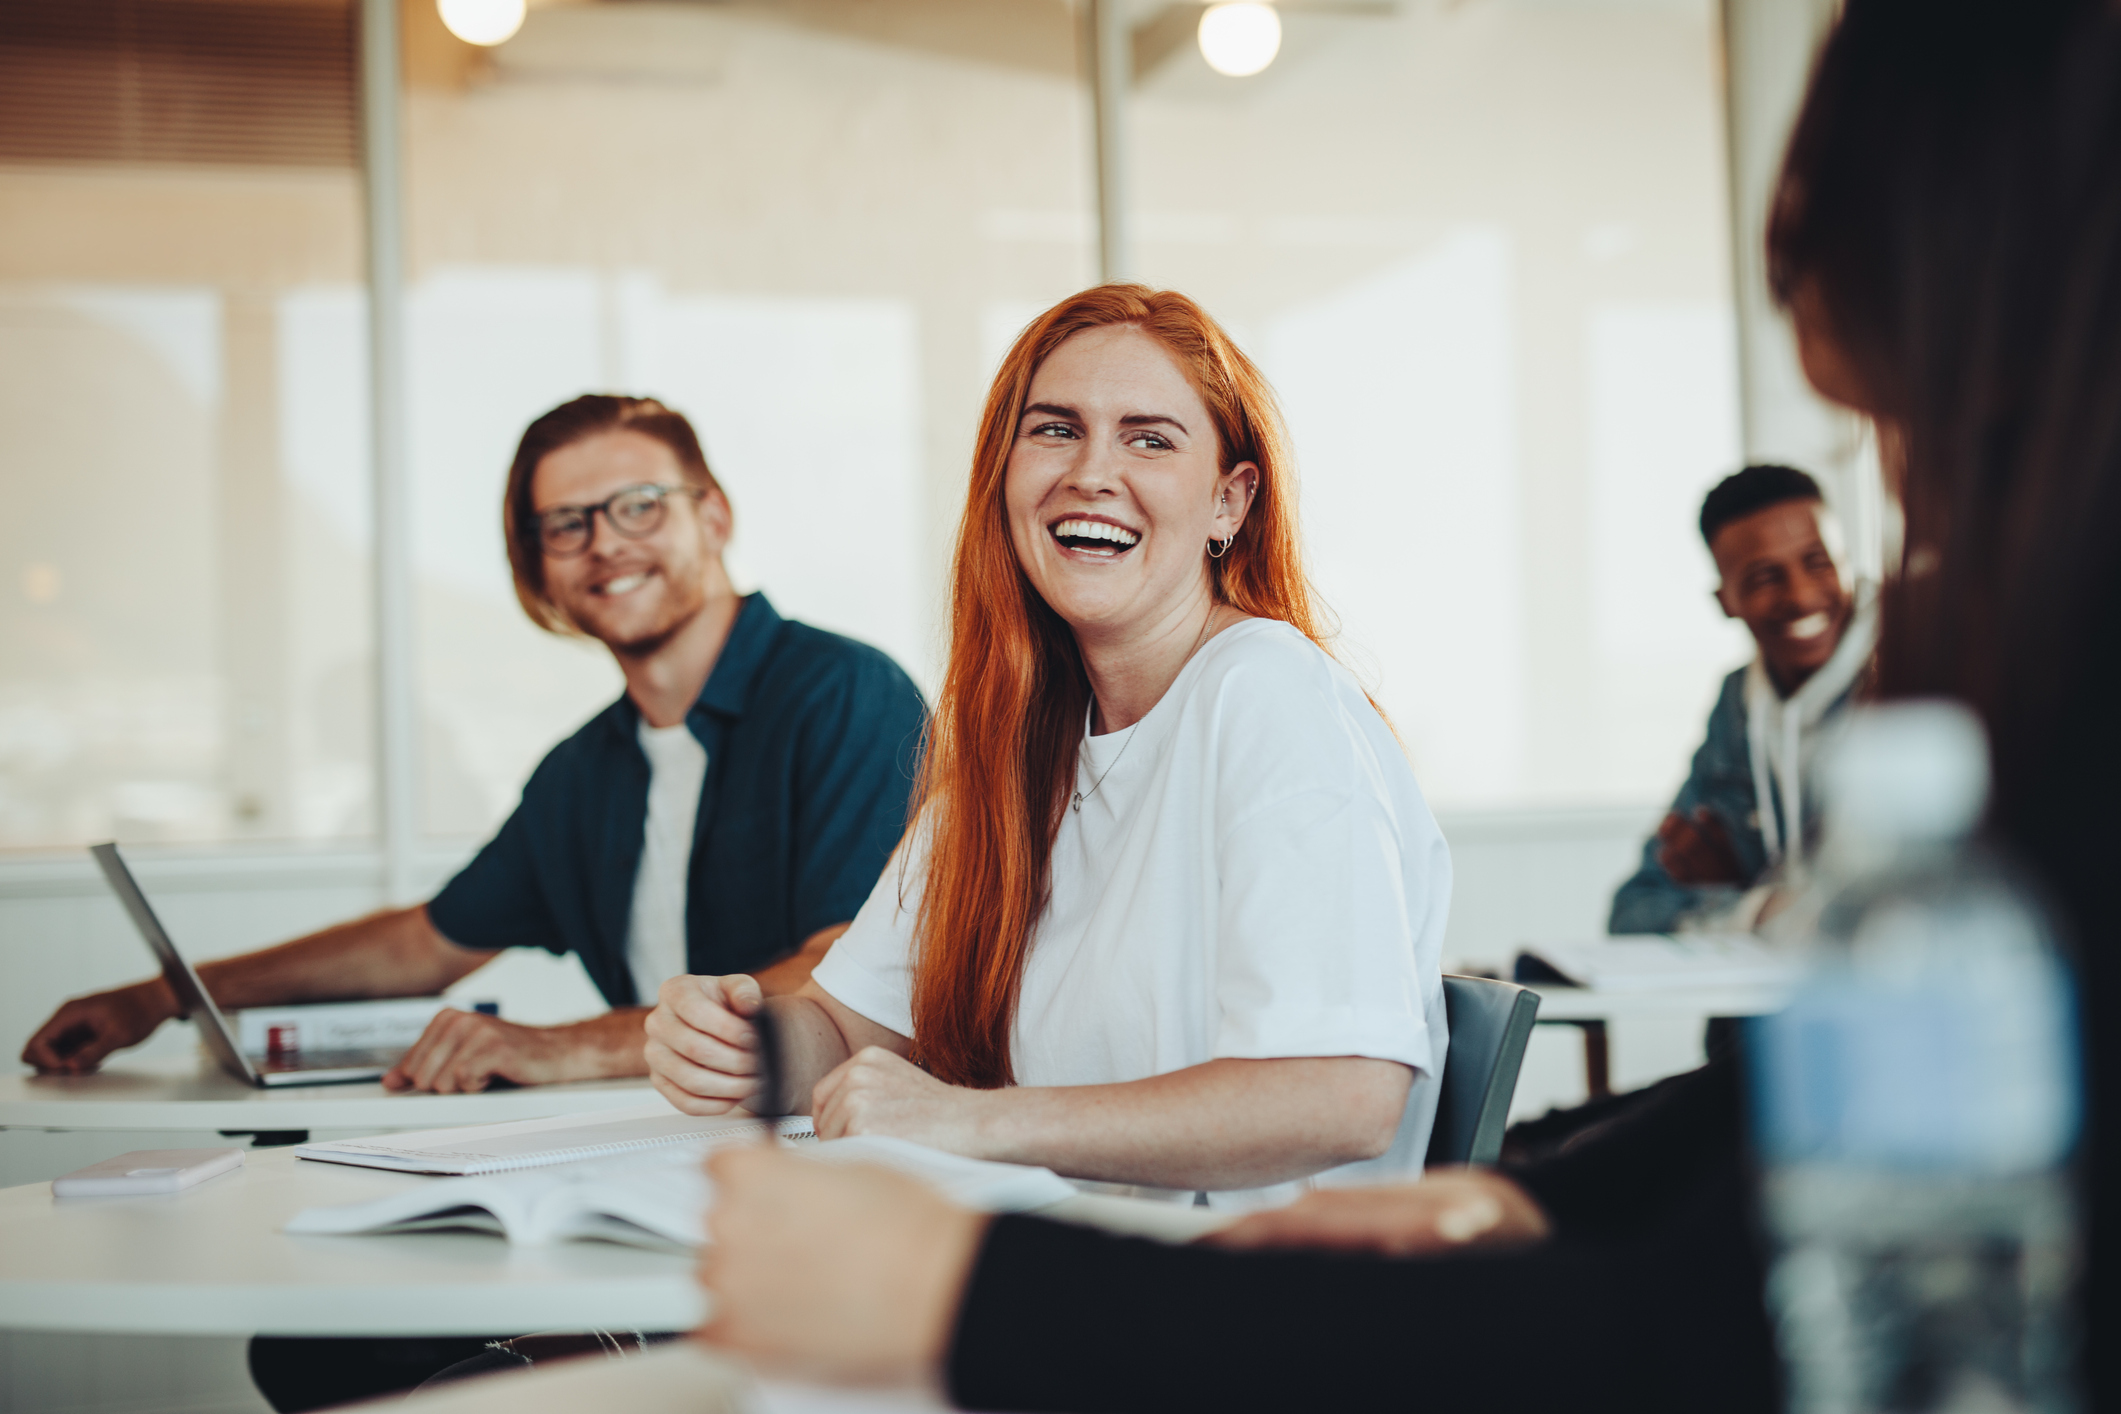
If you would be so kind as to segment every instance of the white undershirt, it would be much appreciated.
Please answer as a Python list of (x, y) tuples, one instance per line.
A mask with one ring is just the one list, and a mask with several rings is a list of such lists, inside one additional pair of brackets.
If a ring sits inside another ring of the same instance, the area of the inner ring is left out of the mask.
[(708, 761), (707, 751), (684, 723), (665, 728), (650, 727), (643, 719), (637, 737), (649, 763), (650, 775), (642, 850), (636, 876), (628, 931), (627, 956), (639, 1004), (654, 1006), (661, 983), (688, 970), (686, 915), (690, 866), (696, 819)]
[[(1286, 623), (1252, 619), (1210, 638), (1148, 715), (1129, 729), (1083, 739), (1075, 788), (1086, 795), (1079, 812), (1064, 808), (1053, 849), (1049, 903), (1035, 926), (1011, 1039), (1012, 1069), (1023, 1086), (1070, 1086), (1134, 1081), (1223, 1058), (1362, 1056), (1398, 1061), (1418, 1070), (1394, 1145), (1384, 1158), (1331, 1171), (1333, 1183), (1417, 1177), (1435, 1112), (1446, 1035), (1439, 960), (1452, 878), (1448, 850), (1398, 742), (1351, 675)], [(902, 1035), (912, 1034), (910, 949), (923, 863), (921, 836), (899, 853), (814, 978), (843, 1004)], [(1298, 1185), (1209, 1195), (1214, 1206), (1247, 1207), (1289, 1200)]]

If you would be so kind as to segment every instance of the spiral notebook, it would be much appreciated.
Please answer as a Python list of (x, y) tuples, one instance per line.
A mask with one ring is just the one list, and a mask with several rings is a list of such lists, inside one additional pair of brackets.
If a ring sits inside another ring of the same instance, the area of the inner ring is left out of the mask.
[[(620, 1156), (681, 1144), (713, 1144), (720, 1141), (755, 1142), (767, 1132), (767, 1122), (744, 1115), (697, 1118), (683, 1115), (664, 1104), (605, 1112), (590, 1120), (579, 1115), (385, 1135), (370, 1139), (304, 1144), (292, 1150), (300, 1158), (405, 1172), (461, 1176), (493, 1173)], [(790, 1141), (816, 1138), (809, 1116), (792, 1116), (772, 1123), (773, 1132)]]

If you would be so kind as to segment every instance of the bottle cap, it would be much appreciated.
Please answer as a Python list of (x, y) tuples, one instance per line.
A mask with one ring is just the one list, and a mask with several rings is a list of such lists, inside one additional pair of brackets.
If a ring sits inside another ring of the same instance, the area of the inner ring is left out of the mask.
[(1939, 842), (1963, 838), (1974, 829), (1986, 805), (1990, 781), (1985, 730), (1973, 712), (1960, 703), (1938, 699), (1889, 703), (1859, 708), (1826, 750), (1823, 774), (1829, 825), (1837, 832), (1870, 839)]

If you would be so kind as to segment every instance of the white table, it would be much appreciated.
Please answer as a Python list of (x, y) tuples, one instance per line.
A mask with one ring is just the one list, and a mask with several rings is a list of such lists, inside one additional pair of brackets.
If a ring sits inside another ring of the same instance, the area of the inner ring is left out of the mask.
[(17, 1072), (0, 1077), (0, 1127), (81, 1130), (221, 1130), (240, 1133), (431, 1128), (533, 1118), (651, 1104), (658, 1098), (645, 1077), (497, 1090), (471, 1095), (394, 1094), (377, 1083), (258, 1088), (234, 1078), (202, 1055), (113, 1062), (92, 1076), (48, 1077)]
[[(288, 1235), (280, 1228), (304, 1207), (363, 1200), (435, 1179), (297, 1159), (287, 1149), (248, 1154), (245, 1167), (174, 1195), (59, 1201), (44, 1182), (0, 1190), (0, 1328), (164, 1334), (441, 1335), (591, 1326), (667, 1331), (693, 1328), (705, 1314), (690, 1257), (574, 1240), (540, 1248), (514, 1246), (494, 1236), (454, 1232), (334, 1237)], [(1045, 1210), (1052, 1216), (1184, 1241), (1231, 1220), (1228, 1213), (1135, 1199), (1082, 1195)]]
[(1587, 1020), (1678, 1019), (1690, 1017), (1752, 1016), (1777, 1009), (1787, 997), (1787, 989), (1776, 987), (1716, 987), (1615, 992), (1568, 986), (1540, 984), (1532, 987), (1541, 999), (1538, 1021), (1577, 1024)]
[(603, 1110), (657, 1103), (656, 1094), (643, 1078), (497, 1090), (475, 1095), (391, 1094), (375, 1083), (258, 1089), (228, 1075), (206, 1057), (183, 1053), (153, 1058), (123, 1058), (92, 1076), (42, 1077), (19, 1073), (0, 1074), (0, 1186), (45, 1180), (133, 1150), (198, 1147), (228, 1143), (257, 1147)]
[(1743, 1018), (1777, 1010), (1787, 998), (1787, 988), (1766, 986), (1682, 988), (1630, 991), (1610, 991), (1539, 983), (1531, 988), (1541, 997), (1537, 1024), (1572, 1025), (1583, 1031), (1588, 1092), (1593, 1099), (1611, 1094), (1609, 1023), (1630, 1020), (1693, 1020), (1702, 1025), (1715, 1018)]

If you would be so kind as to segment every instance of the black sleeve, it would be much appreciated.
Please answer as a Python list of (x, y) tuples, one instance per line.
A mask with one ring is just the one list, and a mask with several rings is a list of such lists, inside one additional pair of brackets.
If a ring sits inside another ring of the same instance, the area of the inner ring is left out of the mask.
[(553, 915), (539, 882), (540, 873), (531, 843), (529, 821), (540, 807), (533, 797), (540, 792), (540, 778), (534, 774), (519, 805), (499, 831), (428, 904), (429, 921), (450, 942), (469, 949), (496, 950), (514, 946), (538, 946), (560, 955), (570, 949)]
[(1524, 1253), (1434, 1260), (1390, 1260), (1301, 1253), (1240, 1253), (1164, 1245), (1021, 1216), (998, 1218), (984, 1241), (959, 1311), (947, 1372), (952, 1401), (965, 1409), (1089, 1414), (1402, 1409), (1430, 1414), (1625, 1410), (1632, 1414), (1767, 1414), (1781, 1407), (1779, 1376), (1760, 1295), (1762, 1276), (1738, 1154), (1708, 1167), (1657, 1231), (1629, 1241), (1558, 1241)]
[(1510, 1170), (1510, 1176), (1535, 1198), (1563, 1238), (1591, 1238), (1628, 1235), (1652, 1226), (1697, 1187), (1714, 1166), (1744, 1151), (1746, 1110), (1741, 1066), (1735, 1052), (1725, 1052), (1703, 1067), (1667, 1080), (1634, 1098), (1617, 1116), (1575, 1137), (1554, 1157)]

